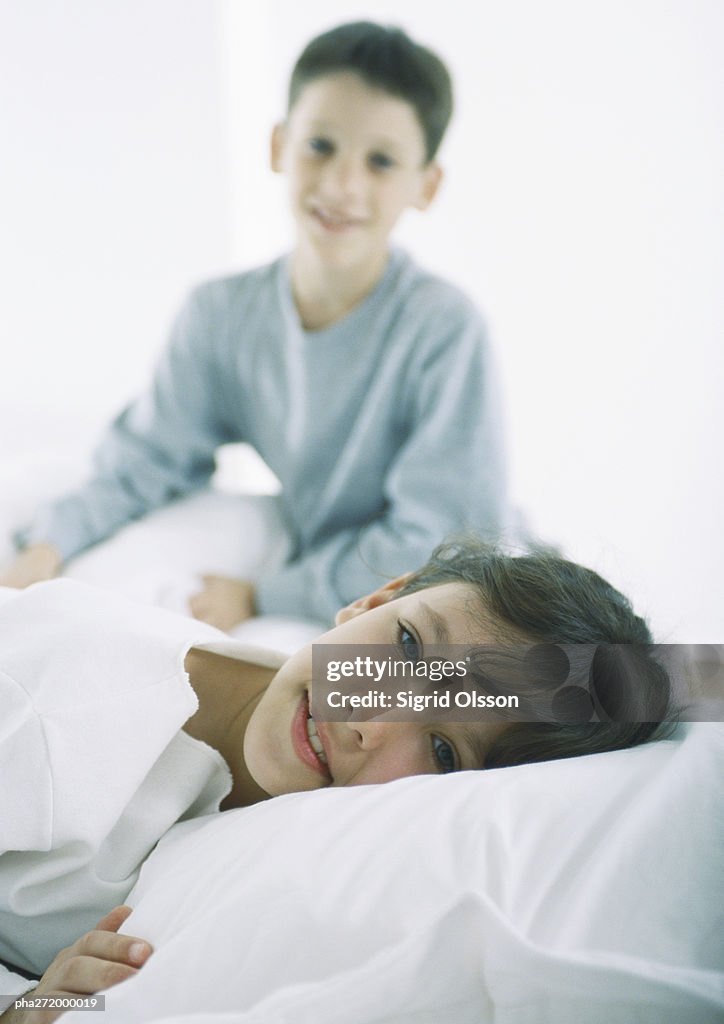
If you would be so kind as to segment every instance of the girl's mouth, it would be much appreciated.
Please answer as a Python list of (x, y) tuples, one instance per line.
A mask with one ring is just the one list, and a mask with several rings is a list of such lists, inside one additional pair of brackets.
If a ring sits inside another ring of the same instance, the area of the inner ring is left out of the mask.
[(316, 723), (310, 711), (307, 718), (307, 733), (310, 744), (319, 759), (323, 764), (327, 764), (327, 758), (321, 741), (317, 733)]
[(300, 760), (315, 770), (329, 783), (333, 780), (328, 766), (326, 753), (317, 732), (316, 724), (311, 714), (308, 693), (304, 692), (292, 724), (292, 743), (295, 751)]

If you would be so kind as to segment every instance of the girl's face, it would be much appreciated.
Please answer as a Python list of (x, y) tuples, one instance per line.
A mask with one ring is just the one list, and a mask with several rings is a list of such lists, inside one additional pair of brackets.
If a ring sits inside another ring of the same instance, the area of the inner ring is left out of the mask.
[[(277, 673), (252, 714), (244, 739), (244, 757), (248, 771), (261, 788), (273, 796), (325, 787), (381, 783), (408, 776), (480, 768), (487, 745), (498, 735), (502, 727), (499, 723), (448, 723), (437, 727), (426, 718), (425, 722), (392, 722), (380, 718), (366, 721), (314, 722), (310, 717), (312, 681), (312, 644), (293, 655)], [(404, 576), (338, 613), (336, 627), (320, 638), (319, 643), (402, 645), (416, 657), (423, 657), (426, 646), (443, 643), (457, 644), (493, 642), (493, 638), (481, 635), (475, 590), (465, 583), (447, 583), (392, 600), (405, 580)]]

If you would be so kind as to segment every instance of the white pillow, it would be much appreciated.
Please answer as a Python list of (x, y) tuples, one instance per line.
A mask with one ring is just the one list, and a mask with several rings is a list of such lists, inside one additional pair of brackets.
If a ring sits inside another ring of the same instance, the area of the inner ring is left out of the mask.
[[(107, 992), (104, 1022), (352, 1024), (533, 1024), (669, 1024), (713, 1024), (724, 1019), (724, 726), (702, 723), (681, 727), (678, 738), (630, 750), (564, 761), (446, 777), (417, 777), (382, 786), (327, 790), (284, 797), (250, 808), (175, 826), (151, 856), (129, 901), (136, 908), (123, 930), (150, 939), (157, 951), (135, 979)], [(69, 1014), (67, 1023), (87, 1024), (85, 1015)]]

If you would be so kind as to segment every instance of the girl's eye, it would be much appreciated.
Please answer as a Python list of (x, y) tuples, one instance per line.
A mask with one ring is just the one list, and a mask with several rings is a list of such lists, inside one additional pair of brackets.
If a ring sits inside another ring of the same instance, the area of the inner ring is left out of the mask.
[(369, 164), (375, 169), (385, 170), (390, 168), (394, 165), (394, 161), (384, 153), (380, 152), (376, 152), (369, 155)]
[(437, 766), (442, 773), (450, 773), (456, 771), (458, 767), (458, 762), (455, 750), (450, 743), (438, 736), (433, 735), (432, 740), (433, 756)]
[(329, 140), (323, 137), (313, 137), (309, 140), (308, 144), (311, 151), (318, 155), (329, 155), (333, 150), (333, 145)]
[(419, 642), (409, 629), (403, 625), (403, 623), (398, 621), (398, 645), (402, 654), (405, 659), (414, 663), (418, 661), (421, 655)]

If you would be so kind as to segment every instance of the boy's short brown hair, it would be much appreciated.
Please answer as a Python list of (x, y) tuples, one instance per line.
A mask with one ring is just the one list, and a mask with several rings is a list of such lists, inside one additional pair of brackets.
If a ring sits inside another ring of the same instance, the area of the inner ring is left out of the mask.
[(436, 54), (411, 40), (402, 29), (363, 21), (341, 25), (314, 38), (304, 49), (292, 71), (288, 94), (288, 109), (291, 110), (305, 86), (319, 77), (342, 72), (354, 72), (368, 84), (406, 101), (413, 107), (424, 134), (427, 163), (435, 157), (452, 114), (453, 100), (451, 79), (446, 66)]

